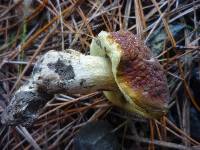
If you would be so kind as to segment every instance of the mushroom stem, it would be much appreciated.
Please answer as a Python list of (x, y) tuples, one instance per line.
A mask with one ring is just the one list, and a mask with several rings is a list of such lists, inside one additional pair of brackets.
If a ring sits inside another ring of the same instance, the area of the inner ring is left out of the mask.
[(38, 60), (35, 65), (33, 70), (32, 75), (28, 82), (16, 91), (10, 103), (4, 111), (1, 116), (1, 121), (3, 124), (14, 125), (21, 124), (26, 126), (33, 123), (33, 121), (37, 118), (40, 111), (50, 99), (52, 99), (54, 94), (63, 93), (73, 94), (76, 93), (84, 93), (84, 94), (100, 90), (108, 91), (112, 90), (117, 90), (117, 86), (115, 82), (114, 78), (112, 74), (110, 61), (106, 58), (95, 56), (87, 56), (73, 50), (67, 50), (67, 52), (60, 52), (51, 50), (47, 53)]
[(38, 84), (39, 88), (51, 94), (58, 93), (64, 93), (73, 94), (78, 93), (83, 94), (93, 92), (100, 90), (112, 91), (118, 89), (116, 84), (111, 70), (111, 66), (110, 61), (106, 58), (95, 56), (84, 55), (76, 51), (72, 50), (67, 50), (69, 52), (50, 51), (44, 55), (36, 65), (33, 71), (33, 77), (34, 81)]

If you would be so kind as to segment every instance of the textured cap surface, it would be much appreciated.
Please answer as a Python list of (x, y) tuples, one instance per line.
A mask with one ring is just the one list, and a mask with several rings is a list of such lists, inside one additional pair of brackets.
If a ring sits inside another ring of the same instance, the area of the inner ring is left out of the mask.
[[(112, 68), (113, 74), (120, 90), (123, 94), (128, 104), (133, 106), (128, 108), (129, 110), (134, 111), (144, 116), (149, 117), (158, 117), (162, 115), (167, 110), (167, 106), (169, 99), (169, 93), (167, 85), (167, 81), (165, 76), (164, 71), (158, 60), (154, 58), (149, 48), (136, 36), (130, 32), (121, 31), (117, 32), (108, 33), (103, 31), (98, 36), (97, 42), (96, 42), (99, 47), (98, 52), (91, 52), (94, 54), (105, 53), (110, 59), (112, 63)], [(101, 51), (105, 52), (99, 52), (101, 47)], [(110, 95), (116, 95), (113, 93)], [(112, 97), (114, 96), (107, 96)]]

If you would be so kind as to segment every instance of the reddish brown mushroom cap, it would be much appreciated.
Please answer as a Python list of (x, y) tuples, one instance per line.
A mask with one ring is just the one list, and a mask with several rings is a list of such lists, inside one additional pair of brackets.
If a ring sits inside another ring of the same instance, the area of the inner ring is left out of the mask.
[[(105, 94), (110, 96), (107, 98), (118, 106), (125, 105), (124, 108), (130, 111), (134, 111), (144, 116), (149, 117), (159, 117), (168, 110), (167, 109), (169, 98), (169, 93), (166, 78), (162, 67), (156, 58), (154, 58), (149, 48), (144, 44), (142, 40), (130, 32), (121, 31), (109, 33), (103, 31), (99, 34), (97, 39), (91, 44), (96, 45), (91, 47), (91, 51), (92, 55), (101, 55), (99, 56), (108, 55), (112, 63), (112, 71), (119, 89), (122, 93), (125, 99), (126, 103), (122, 103), (122, 100), (119, 100), (119, 96), (115, 93)], [(93, 47), (96, 50), (92, 50)], [(112, 100), (117, 98), (118, 100)]]
[(164, 71), (158, 60), (154, 58), (150, 50), (138, 37), (134, 35), (130, 32), (113, 32), (110, 37), (119, 45), (122, 51), (122, 55), (118, 67), (117, 77), (120, 83), (127, 84), (128, 89), (124, 89), (134, 100), (135, 98), (135, 103), (139, 106), (147, 110), (151, 111), (151, 109), (165, 109), (169, 99), (168, 89), (167, 85), (167, 81), (165, 76)]

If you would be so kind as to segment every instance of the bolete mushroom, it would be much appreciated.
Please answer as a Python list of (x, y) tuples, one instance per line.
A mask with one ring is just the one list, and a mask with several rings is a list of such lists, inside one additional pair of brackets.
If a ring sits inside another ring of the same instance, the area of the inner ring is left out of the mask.
[(91, 55), (84, 55), (76, 51), (68, 49), (64, 52), (54, 51), (50, 51), (38, 60), (34, 67), (32, 75), (29, 81), (18, 90), (15, 93), (10, 103), (1, 115), (1, 122), (5, 124), (21, 124), (25, 125), (33, 122), (37, 118), (39, 110), (57, 93), (66, 93), (70, 94), (79, 93), (87, 93), (101, 90), (112, 103), (128, 111), (134, 112), (148, 118), (157, 118), (164, 114), (167, 110), (169, 95), (166, 78), (163, 70), (157, 59), (154, 58), (151, 52), (138, 37), (129, 32), (122, 31), (109, 33), (104, 31), (102, 31), (98, 36), (92, 40), (90, 51)]

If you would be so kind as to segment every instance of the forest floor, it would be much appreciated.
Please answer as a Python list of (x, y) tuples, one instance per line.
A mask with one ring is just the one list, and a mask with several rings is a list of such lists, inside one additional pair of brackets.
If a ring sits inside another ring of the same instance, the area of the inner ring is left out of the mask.
[[(0, 114), (5, 109), (14, 93), (21, 85), (27, 81), (30, 76), (34, 64), (38, 59), (42, 55), (50, 50), (56, 50), (60, 51), (69, 48), (76, 50), (84, 54), (89, 54), (89, 48), (92, 38), (96, 36), (102, 30), (110, 32), (121, 30), (127, 30), (140, 36), (150, 48), (163, 67), (167, 77), (170, 94), (170, 108), (168, 114), (157, 120), (147, 119), (131, 113), (128, 113), (112, 105), (101, 92), (90, 93), (86, 95), (77, 94), (71, 95), (57, 94), (45, 107), (36, 121), (29, 127), (0, 125), (0, 149), (4, 150), (25, 149), (76, 149), (75, 144), (80, 144), (84, 150), (84, 144), (81, 138), (89, 136), (90, 132), (96, 132), (94, 123), (89, 129), (83, 128), (92, 122), (96, 123), (100, 131), (104, 132), (105, 123), (111, 125), (114, 136), (114, 140), (119, 149), (129, 150), (134, 149), (147, 149), (151, 150), (156, 149), (200, 149), (200, 45), (200, 0), (126, 0), (43, 0), (0, 0)], [(95, 147), (95, 149), (100, 149), (101, 145), (95, 144), (91, 138), (87, 141), (88, 147)], [(109, 139), (106, 128), (105, 133), (102, 137), (94, 136), (96, 138), (100, 138), (102, 143)], [(77, 137), (81, 129), (88, 130), (83, 137)]]

